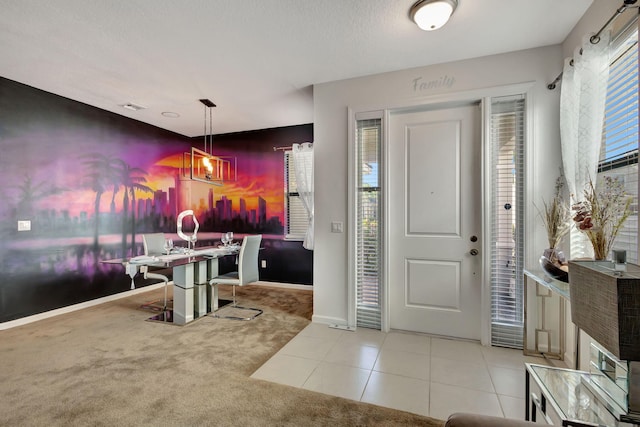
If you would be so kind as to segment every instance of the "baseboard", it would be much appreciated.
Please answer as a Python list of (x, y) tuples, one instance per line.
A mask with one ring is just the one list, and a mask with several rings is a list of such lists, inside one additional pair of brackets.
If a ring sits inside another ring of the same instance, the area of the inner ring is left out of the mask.
[(270, 282), (262, 281), (258, 281), (255, 285), (263, 286), (279, 288), (293, 289), (306, 290), (313, 290), (313, 286), (311, 285), (292, 284), (288, 283)]
[(342, 327), (346, 328), (349, 327), (348, 322), (344, 319), (332, 317), (315, 315), (315, 313), (312, 317), (312, 322), (315, 323), (325, 324), (332, 327)]
[(331, 328), (340, 330), (353, 332), (356, 331), (356, 327), (340, 324), (329, 324), (328, 327)]
[(5, 330), (24, 325), (56, 316), (76, 311), (134, 295), (165, 287), (163, 282), (151, 285), (119, 293), (65, 307), (10, 321), (0, 323), (0, 330)]

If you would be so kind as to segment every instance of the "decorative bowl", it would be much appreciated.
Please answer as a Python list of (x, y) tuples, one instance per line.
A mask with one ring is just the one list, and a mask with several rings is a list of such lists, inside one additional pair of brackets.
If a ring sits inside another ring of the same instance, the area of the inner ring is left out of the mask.
[(561, 266), (557, 263), (552, 262), (546, 255), (542, 255), (539, 261), (542, 268), (548, 275), (554, 279), (569, 283), (568, 272), (561, 268)]

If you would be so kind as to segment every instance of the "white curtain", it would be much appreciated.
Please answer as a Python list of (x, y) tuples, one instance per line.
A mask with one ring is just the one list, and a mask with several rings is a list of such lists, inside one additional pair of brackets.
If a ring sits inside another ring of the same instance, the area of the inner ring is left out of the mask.
[[(561, 147), (564, 173), (573, 202), (583, 200), (585, 186), (591, 178), (595, 183), (600, 152), (610, 61), (610, 31), (601, 34), (599, 43), (591, 43), (587, 35), (582, 44), (576, 51), (573, 58), (566, 58), (562, 76), (560, 108)], [(590, 256), (591, 249), (585, 234), (573, 227), (571, 233), (571, 258)]]
[(313, 161), (313, 144), (309, 143), (293, 144), (292, 148), (293, 162), (298, 192), (303, 203), (307, 211), (309, 220), (308, 226), (303, 244), (304, 249), (313, 250), (314, 246), (314, 184)]

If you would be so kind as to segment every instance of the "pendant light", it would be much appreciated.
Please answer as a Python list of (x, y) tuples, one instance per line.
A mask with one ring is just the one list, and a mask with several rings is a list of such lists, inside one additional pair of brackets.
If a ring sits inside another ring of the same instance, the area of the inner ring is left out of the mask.
[(223, 185), (224, 182), (237, 179), (237, 175), (236, 158), (231, 158), (218, 156), (213, 154), (213, 138), (212, 109), (217, 106), (210, 99), (202, 99), (198, 100), (204, 105), (204, 150), (192, 147), (191, 152), (187, 153), (183, 156), (184, 170), (190, 172), (189, 177), (191, 180), (203, 182), (213, 185)]

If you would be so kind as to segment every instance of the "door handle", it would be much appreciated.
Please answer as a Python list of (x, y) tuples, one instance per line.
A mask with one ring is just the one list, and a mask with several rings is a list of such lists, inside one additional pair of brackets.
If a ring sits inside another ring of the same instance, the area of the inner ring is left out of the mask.
[(473, 256), (477, 256), (479, 253), (479, 251), (478, 250), (474, 248), (475, 249), (471, 249), (469, 253)]

